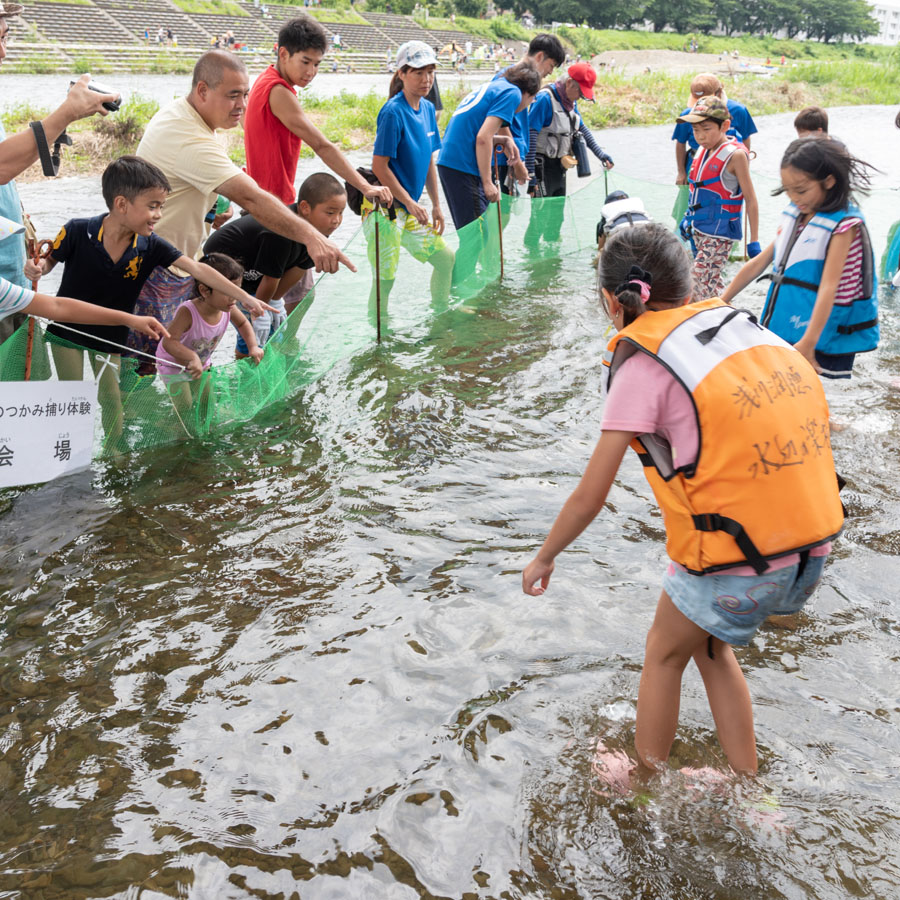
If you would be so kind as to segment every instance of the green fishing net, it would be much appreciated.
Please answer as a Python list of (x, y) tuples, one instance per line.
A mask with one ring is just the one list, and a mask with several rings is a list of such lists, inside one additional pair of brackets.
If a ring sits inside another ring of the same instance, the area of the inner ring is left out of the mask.
[[(94, 444), (94, 457), (110, 456), (207, 436), (245, 421), (318, 379), (338, 362), (370, 346), (377, 339), (419, 328), (450, 306), (463, 304), (503, 276), (509, 289), (522, 291), (522, 303), (529, 303), (542, 288), (537, 279), (523, 277), (549, 259), (583, 267), (586, 282), (592, 281), (591, 252), (596, 246), (596, 227), (607, 191), (619, 189), (641, 199), (652, 219), (670, 226), (679, 191), (677, 187), (641, 181), (614, 171), (594, 178), (565, 198), (504, 197), (501, 204), (492, 204), (482, 218), (444, 238), (456, 255), (450, 299), (433, 299), (429, 287), (432, 267), (401, 250), (393, 282), (382, 282), (382, 297), (378, 304), (370, 243), (374, 231), (359, 229), (343, 250), (358, 270), (320, 276), (313, 291), (298, 305), (265, 347), (265, 355), (259, 366), (250, 360), (232, 361), (221, 349), (199, 381), (177, 380), (167, 386), (159, 376), (138, 376), (136, 360), (122, 359), (118, 372), (107, 367), (101, 378), (99, 395), (103, 409)], [(36, 321), (30, 363), (32, 380), (55, 379), (54, 345), (67, 349), (79, 346), (50, 336)], [(889, 191), (877, 192), (862, 203), (879, 256), (896, 213)], [(0, 347), (0, 381), (23, 380), (28, 346), (27, 324)], [(753, 174), (760, 203), (760, 231), (764, 244), (773, 234), (785, 199), (770, 196), (775, 183)], [(395, 224), (378, 212), (379, 243), (389, 244)], [(104, 367), (102, 353), (83, 366), (84, 378), (91, 378)], [(552, 263), (547, 263), (544, 290), (553, 276)]]

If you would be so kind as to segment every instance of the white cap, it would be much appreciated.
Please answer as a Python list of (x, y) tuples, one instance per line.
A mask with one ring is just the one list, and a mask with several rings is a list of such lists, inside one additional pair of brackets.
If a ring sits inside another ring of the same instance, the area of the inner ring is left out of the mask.
[(429, 65), (437, 65), (437, 60), (433, 48), (421, 41), (414, 40), (404, 43), (398, 50), (396, 64), (398, 69), (407, 66), (414, 68), (422, 68)]
[(10, 237), (14, 235), (19, 235), (25, 233), (25, 226), (19, 223), (4, 217), (0, 215), (0, 240)]

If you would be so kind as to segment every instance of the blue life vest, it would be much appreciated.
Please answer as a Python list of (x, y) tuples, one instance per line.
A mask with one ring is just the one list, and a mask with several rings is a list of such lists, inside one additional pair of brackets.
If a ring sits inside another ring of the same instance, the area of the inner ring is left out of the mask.
[(737, 241), (742, 237), (741, 219), (743, 196), (740, 186), (734, 194), (723, 184), (722, 177), (733, 152), (744, 149), (743, 145), (733, 138), (729, 138), (712, 153), (702, 149), (698, 151), (692, 163), (688, 179), (690, 187), (690, 200), (685, 218), (694, 229), (702, 234)]
[(792, 345), (801, 339), (809, 323), (815, 303), (831, 238), (840, 223), (850, 217), (860, 218), (860, 232), (863, 243), (863, 285), (861, 296), (850, 301), (835, 304), (815, 348), (823, 353), (837, 355), (868, 351), (876, 348), (879, 338), (877, 307), (877, 284), (871, 240), (860, 211), (854, 204), (834, 212), (818, 212), (798, 231), (799, 209), (791, 203), (784, 212), (775, 238), (773, 272), (766, 276), (772, 280), (760, 322)]

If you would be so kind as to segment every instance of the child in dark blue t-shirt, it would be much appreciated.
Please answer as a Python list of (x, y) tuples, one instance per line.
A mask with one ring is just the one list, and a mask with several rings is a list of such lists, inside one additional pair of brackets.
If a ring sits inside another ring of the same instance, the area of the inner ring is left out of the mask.
[[(25, 276), (35, 281), (61, 261), (65, 265), (59, 292), (63, 295), (130, 313), (147, 278), (157, 266), (176, 266), (201, 282), (238, 300), (255, 315), (268, 308), (210, 267), (185, 256), (171, 244), (153, 233), (171, 188), (161, 169), (137, 157), (123, 156), (109, 165), (102, 175), (102, 190), (109, 212), (94, 217), (69, 220), (58, 233), (48, 257), (39, 264), (26, 262)], [(52, 349), (58, 377), (62, 380), (81, 380), (84, 370), (83, 350), (88, 350), (93, 370), (99, 376), (103, 423), (107, 433), (116, 436), (122, 428), (121, 400), (118, 388), (119, 351), (124, 348), (128, 330), (125, 326), (81, 325), (73, 332), (69, 322), (49, 325), (47, 332), (68, 344), (54, 343)]]

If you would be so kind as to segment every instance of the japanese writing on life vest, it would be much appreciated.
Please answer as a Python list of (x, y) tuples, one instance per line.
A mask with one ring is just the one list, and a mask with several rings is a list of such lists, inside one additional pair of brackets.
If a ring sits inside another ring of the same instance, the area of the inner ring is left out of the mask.
[(830, 431), (828, 421), (820, 422), (814, 418), (807, 418), (793, 437), (786, 437), (776, 433), (766, 440), (752, 444), (757, 459), (748, 466), (748, 470), (753, 478), (774, 474), (786, 467), (802, 465), (809, 459), (819, 457), (830, 445)]
[(736, 386), (731, 395), (738, 412), (738, 419), (749, 418), (755, 410), (767, 405), (771, 406), (781, 399), (787, 397), (795, 397), (809, 392), (812, 388), (806, 381), (803, 373), (791, 366), (786, 369), (775, 369), (768, 377), (752, 382), (745, 378)]

